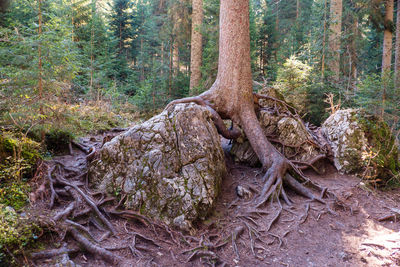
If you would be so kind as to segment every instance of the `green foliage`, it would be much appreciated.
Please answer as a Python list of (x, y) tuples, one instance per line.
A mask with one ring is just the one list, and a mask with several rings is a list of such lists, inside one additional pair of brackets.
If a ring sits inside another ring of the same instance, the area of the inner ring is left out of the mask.
[(311, 71), (311, 67), (305, 64), (300, 61), (294, 56), (288, 58), (281, 68), (278, 69), (277, 81), (274, 84), (285, 97), (288, 102), (293, 103), (298, 110), (303, 114), (306, 110), (305, 102), (307, 95), (307, 85), (309, 77)]
[(364, 156), (366, 170), (364, 174), (364, 178), (371, 183), (386, 186), (398, 185), (400, 182), (400, 170), (399, 153), (396, 141), (391, 129), (386, 122), (383, 121), (376, 116), (365, 116), (364, 114), (363, 119), (359, 118), (361, 124), (370, 144), (370, 146)]
[(0, 204), (0, 262), (5, 263), (13, 265), (17, 265), (17, 262), (15, 262), (15, 256), (21, 254), (26, 247), (33, 243), (34, 240), (37, 239), (37, 233), (39, 232), (39, 228), (33, 220), (26, 215), (23, 216), (18, 214), (13, 208)]
[[(3, 166), (0, 171), (0, 181), (5, 180), (16, 179), (20, 180), (24, 177), (30, 177), (34, 170), (37, 162), (41, 157), (41, 148), (40, 144), (25, 136), (21, 134), (17, 134), (10, 132), (4, 132), (0, 134), (0, 167)], [(13, 166), (11, 165), (15, 165), (15, 169), (8, 169)]]
[[(14, 209), (19, 210), (25, 207), (28, 202), (28, 193), (30, 188), (25, 182), (11, 181), (5, 181), (0, 186), (0, 204), (13, 207)], [(20, 163), (8, 162), (8, 165), (2, 167), (2, 169), (0, 172), (0, 178), (9, 177), (16, 174), (14, 173), (21, 170), (15, 170), (16, 166), (20, 167), (21, 165)]]
[[(400, 117), (400, 109), (399, 105), (400, 97), (396, 91), (393, 80), (392, 75), (388, 74), (383, 77), (379, 74), (372, 74), (367, 76), (360, 82), (358, 86), (358, 90), (355, 96), (355, 101), (356, 105), (367, 110), (371, 114), (380, 115), (383, 108), (385, 118), (391, 120), (395, 117)], [(385, 102), (382, 102), (383, 92), (386, 91)]]

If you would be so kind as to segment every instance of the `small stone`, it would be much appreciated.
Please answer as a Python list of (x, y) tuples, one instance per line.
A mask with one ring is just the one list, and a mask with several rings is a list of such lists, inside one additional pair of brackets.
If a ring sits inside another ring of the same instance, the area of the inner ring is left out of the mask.
[(252, 194), (251, 193), (249, 190), (240, 185), (238, 185), (235, 190), (237, 195), (242, 198), (249, 199), (250, 199)]

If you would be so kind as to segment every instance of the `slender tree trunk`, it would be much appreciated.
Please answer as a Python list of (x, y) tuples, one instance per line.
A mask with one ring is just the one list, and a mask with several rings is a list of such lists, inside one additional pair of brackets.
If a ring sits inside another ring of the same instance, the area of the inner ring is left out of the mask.
[(325, 69), (325, 57), (326, 39), (326, 34), (327, 16), (327, 0), (325, 0), (324, 3), (324, 16), (323, 33), (322, 48), (322, 52), (321, 69), (321, 77), (322, 81), (324, 79)]
[[(92, 8), (91, 29), (90, 48), (90, 92), (92, 96), (93, 97), (94, 97), (93, 86), (93, 77), (94, 73), (93, 68), (94, 54), (93, 56), (94, 38), (94, 25), (95, 7), (95, 2), (92, 2)], [(97, 101), (99, 100), (97, 95)]]
[(174, 40), (172, 49), (173, 49), (172, 53), (173, 53), (172, 57), (172, 61), (173, 75), (176, 76), (179, 71), (179, 49), (178, 42), (175, 40)]
[(352, 34), (350, 45), (350, 51), (351, 69), (351, 73), (352, 83), (354, 83), (356, 81), (357, 77), (357, 64), (358, 66), (357, 57), (357, 47), (356, 42), (359, 35), (359, 31), (358, 26), (359, 25), (357, 16), (353, 16), (354, 21), (352, 24), (351, 30)]
[[(42, 0), (39, 0), (38, 3), (38, 36), (39, 40), (38, 45), (38, 71), (39, 69), (38, 86), (39, 106), (39, 112), (42, 116), (44, 114), (43, 105), (42, 100), (43, 102), (43, 91), (42, 62), (42, 44), (41, 40), (42, 36)], [(42, 127), (41, 134), (41, 140), (44, 141), (45, 135), (44, 129)], [(43, 119), (40, 119), (40, 124), (44, 123)]]
[[(40, 103), (42, 99), (43, 90), (42, 71), (42, 57), (41, 52), (42, 44), (41, 46), (42, 27), (42, 12), (41, 8), (42, 0), (39, 0), (38, 3), (38, 21), (39, 19), (38, 26), (38, 35), (39, 39), (38, 48), (38, 57), (39, 61), (38, 66), (39, 71), (38, 84), (38, 92)], [(41, 105), (40, 109), (42, 114), (42, 104), (39, 105)]]
[(140, 41), (140, 53), (141, 61), (140, 66), (141, 64), (140, 69), (140, 81), (144, 81), (145, 78), (144, 73), (144, 60), (143, 43), (143, 38), (141, 38)]
[(296, 3), (296, 22), (298, 20), (300, 12), (300, 0), (297, 0)]
[(400, 93), (400, 0), (397, 0), (397, 9), (396, 30), (396, 34), (395, 53), (395, 83), (397, 91)]
[(382, 66), (382, 72), (383, 74), (391, 70), (392, 47), (392, 40), (393, 36), (392, 29), (393, 20), (394, 2), (393, 0), (386, 0), (385, 3), (385, 23), (384, 21), (385, 27), (383, 45)]
[(192, 21), (191, 44), (191, 59), (190, 68), (191, 72), (190, 81), (190, 94), (194, 94), (194, 89), (199, 86), (201, 79), (202, 52), (202, 34), (201, 30), (203, 19), (203, 0), (192, 0)]
[(161, 42), (161, 69), (160, 71), (162, 77), (164, 74), (164, 42)]
[(392, 31), (393, 19), (394, 4), (394, 0), (385, 0), (385, 18), (384, 25), (385, 25), (383, 45), (382, 64), (382, 74), (383, 84), (382, 101), (381, 114), (381, 118), (383, 118), (386, 101), (387, 95), (387, 91), (389, 76), (391, 69), (392, 47), (392, 41), (393, 35)]
[(171, 96), (172, 90), (172, 86), (173, 70), (173, 38), (171, 37), (170, 45), (169, 62), (169, 96)]
[(333, 76), (336, 81), (338, 81), (340, 76), (340, 57), (341, 39), (342, 17), (342, 0), (331, 0), (330, 9), (330, 29), (329, 42), (330, 52), (332, 53), (332, 57), (329, 63), (329, 69), (333, 72), (334, 76)]

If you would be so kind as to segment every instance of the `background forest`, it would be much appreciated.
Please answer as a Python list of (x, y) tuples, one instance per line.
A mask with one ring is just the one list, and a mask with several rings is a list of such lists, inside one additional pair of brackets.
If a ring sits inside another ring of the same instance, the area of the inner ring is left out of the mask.
[[(137, 120), (148, 118), (158, 112), (171, 100), (200, 93), (210, 88), (216, 77), (218, 62), (219, 0), (56, 0), (1, 0), (0, 5), (0, 253), (0, 262), (4, 255), (2, 247), (13, 247), (15, 254), (32, 240), (33, 226), (18, 224), (9, 206), (18, 211), (28, 202), (29, 187), (27, 181), (36, 179), (39, 161), (67, 150), (73, 138), (118, 127), (124, 127)], [(250, 27), (252, 68), (255, 87), (261, 84), (277, 88), (309, 123), (318, 125), (338, 108), (358, 107), (385, 120), (396, 134), (399, 129), (400, 103), (400, 0), (250, 0)]]
[[(123, 107), (123, 111), (153, 111), (161, 108), (172, 99), (189, 95), (191, 39), (191, 1), (185, 0), (82, 0), (78, 1), (48, 0), (37, 1), (15, 0), (3, 2), (0, 24), (1, 110), (2, 121), (21, 120), (31, 125), (36, 121), (54, 121), (54, 116), (66, 115), (59, 105), (98, 102), (93, 106), (106, 106), (111, 109)], [(265, 81), (271, 86), (277, 87), (313, 123), (318, 125), (327, 115), (325, 109), (329, 105), (323, 101), (327, 93), (332, 93), (336, 104), (340, 101), (342, 107), (353, 106), (365, 107), (368, 111), (385, 115), (391, 120), (397, 120), (397, 110), (393, 71), (398, 70), (398, 60), (399, 40), (395, 38), (395, 20), (393, 2), (358, 0), (353, 1), (325, 0), (251, 0), (251, 49), (254, 80)], [(218, 51), (218, 25), (219, 1), (204, 0), (203, 7), (204, 18), (198, 30), (202, 36), (202, 50), (201, 81), (192, 86), (191, 95), (209, 88), (213, 82), (217, 71)], [(394, 49), (383, 45), (384, 34), (395, 44)], [(388, 53), (393, 60), (389, 60), (381, 55)]]

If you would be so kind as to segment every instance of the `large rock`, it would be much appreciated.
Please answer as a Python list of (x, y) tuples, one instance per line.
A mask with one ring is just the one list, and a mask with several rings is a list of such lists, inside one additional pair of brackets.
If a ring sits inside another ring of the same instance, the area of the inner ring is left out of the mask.
[[(261, 126), (264, 131), (265, 136), (269, 137), (275, 147), (288, 158), (298, 161), (307, 162), (314, 158), (320, 154), (325, 154), (325, 152), (321, 152), (317, 144), (318, 140), (314, 138), (311, 132), (305, 125), (299, 116), (296, 116), (293, 109), (288, 105), (284, 105), (285, 102), (281, 94), (272, 88), (265, 88), (259, 93), (272, 97), (281, 101), (280, 103), (269, 99), (262, 99), (259, 104), (261, 108), (258, 113), (258, 118)], [(234, 157), (235, 161), (252, 165), (253, 166), (259, 164), (258, 158), (255, 153), (246, 137), (241, 137), (233, 142), (231, 153)]]
[(385, 122), (374, 116), (368, 115), (363, 111), (355, 109), (348, 109), (344, 110), (340, 110), (330, 116), (322, 125), (322, 131), (327, 138), (334, 155), (334, 164), (338, 170), (347, 173), (356, 173), (367, 179), (383, 183), (390, 180), (398, 173), (400, 165), (398, 159), (398, 151), (394, 136), (393, 136), (389, 127)]
[(179, 104), (164, 111), (160, 114), (120, 135), (104, 145), (90, 167), (90, 176), (92, 181), (99, 189), (115, 194), (127, 194), (125, 208), (138, 210), (143, 214), (156, 218), (185, 230), (189, 230), (193, 221), (197, 219), (204, 219), (213, 206), (219, 190), (221, 180), (226, 172), (224, 157), (218, 133), (212, 121), (210, 112), (205, 108), (195, 104)]
[(334, 165), (339, 171), (348, 173), (360, 171), (363, 167), (363, 152), (365, 152), (367, 148), (368, 142), (363, 129), (356, 117), (357, 111), (358, 110), (349, 109), (345, 110), (340, 110), (330, 116), (322, 125), (322, 131), (327, 138), (331, 146), (334, 156)]

